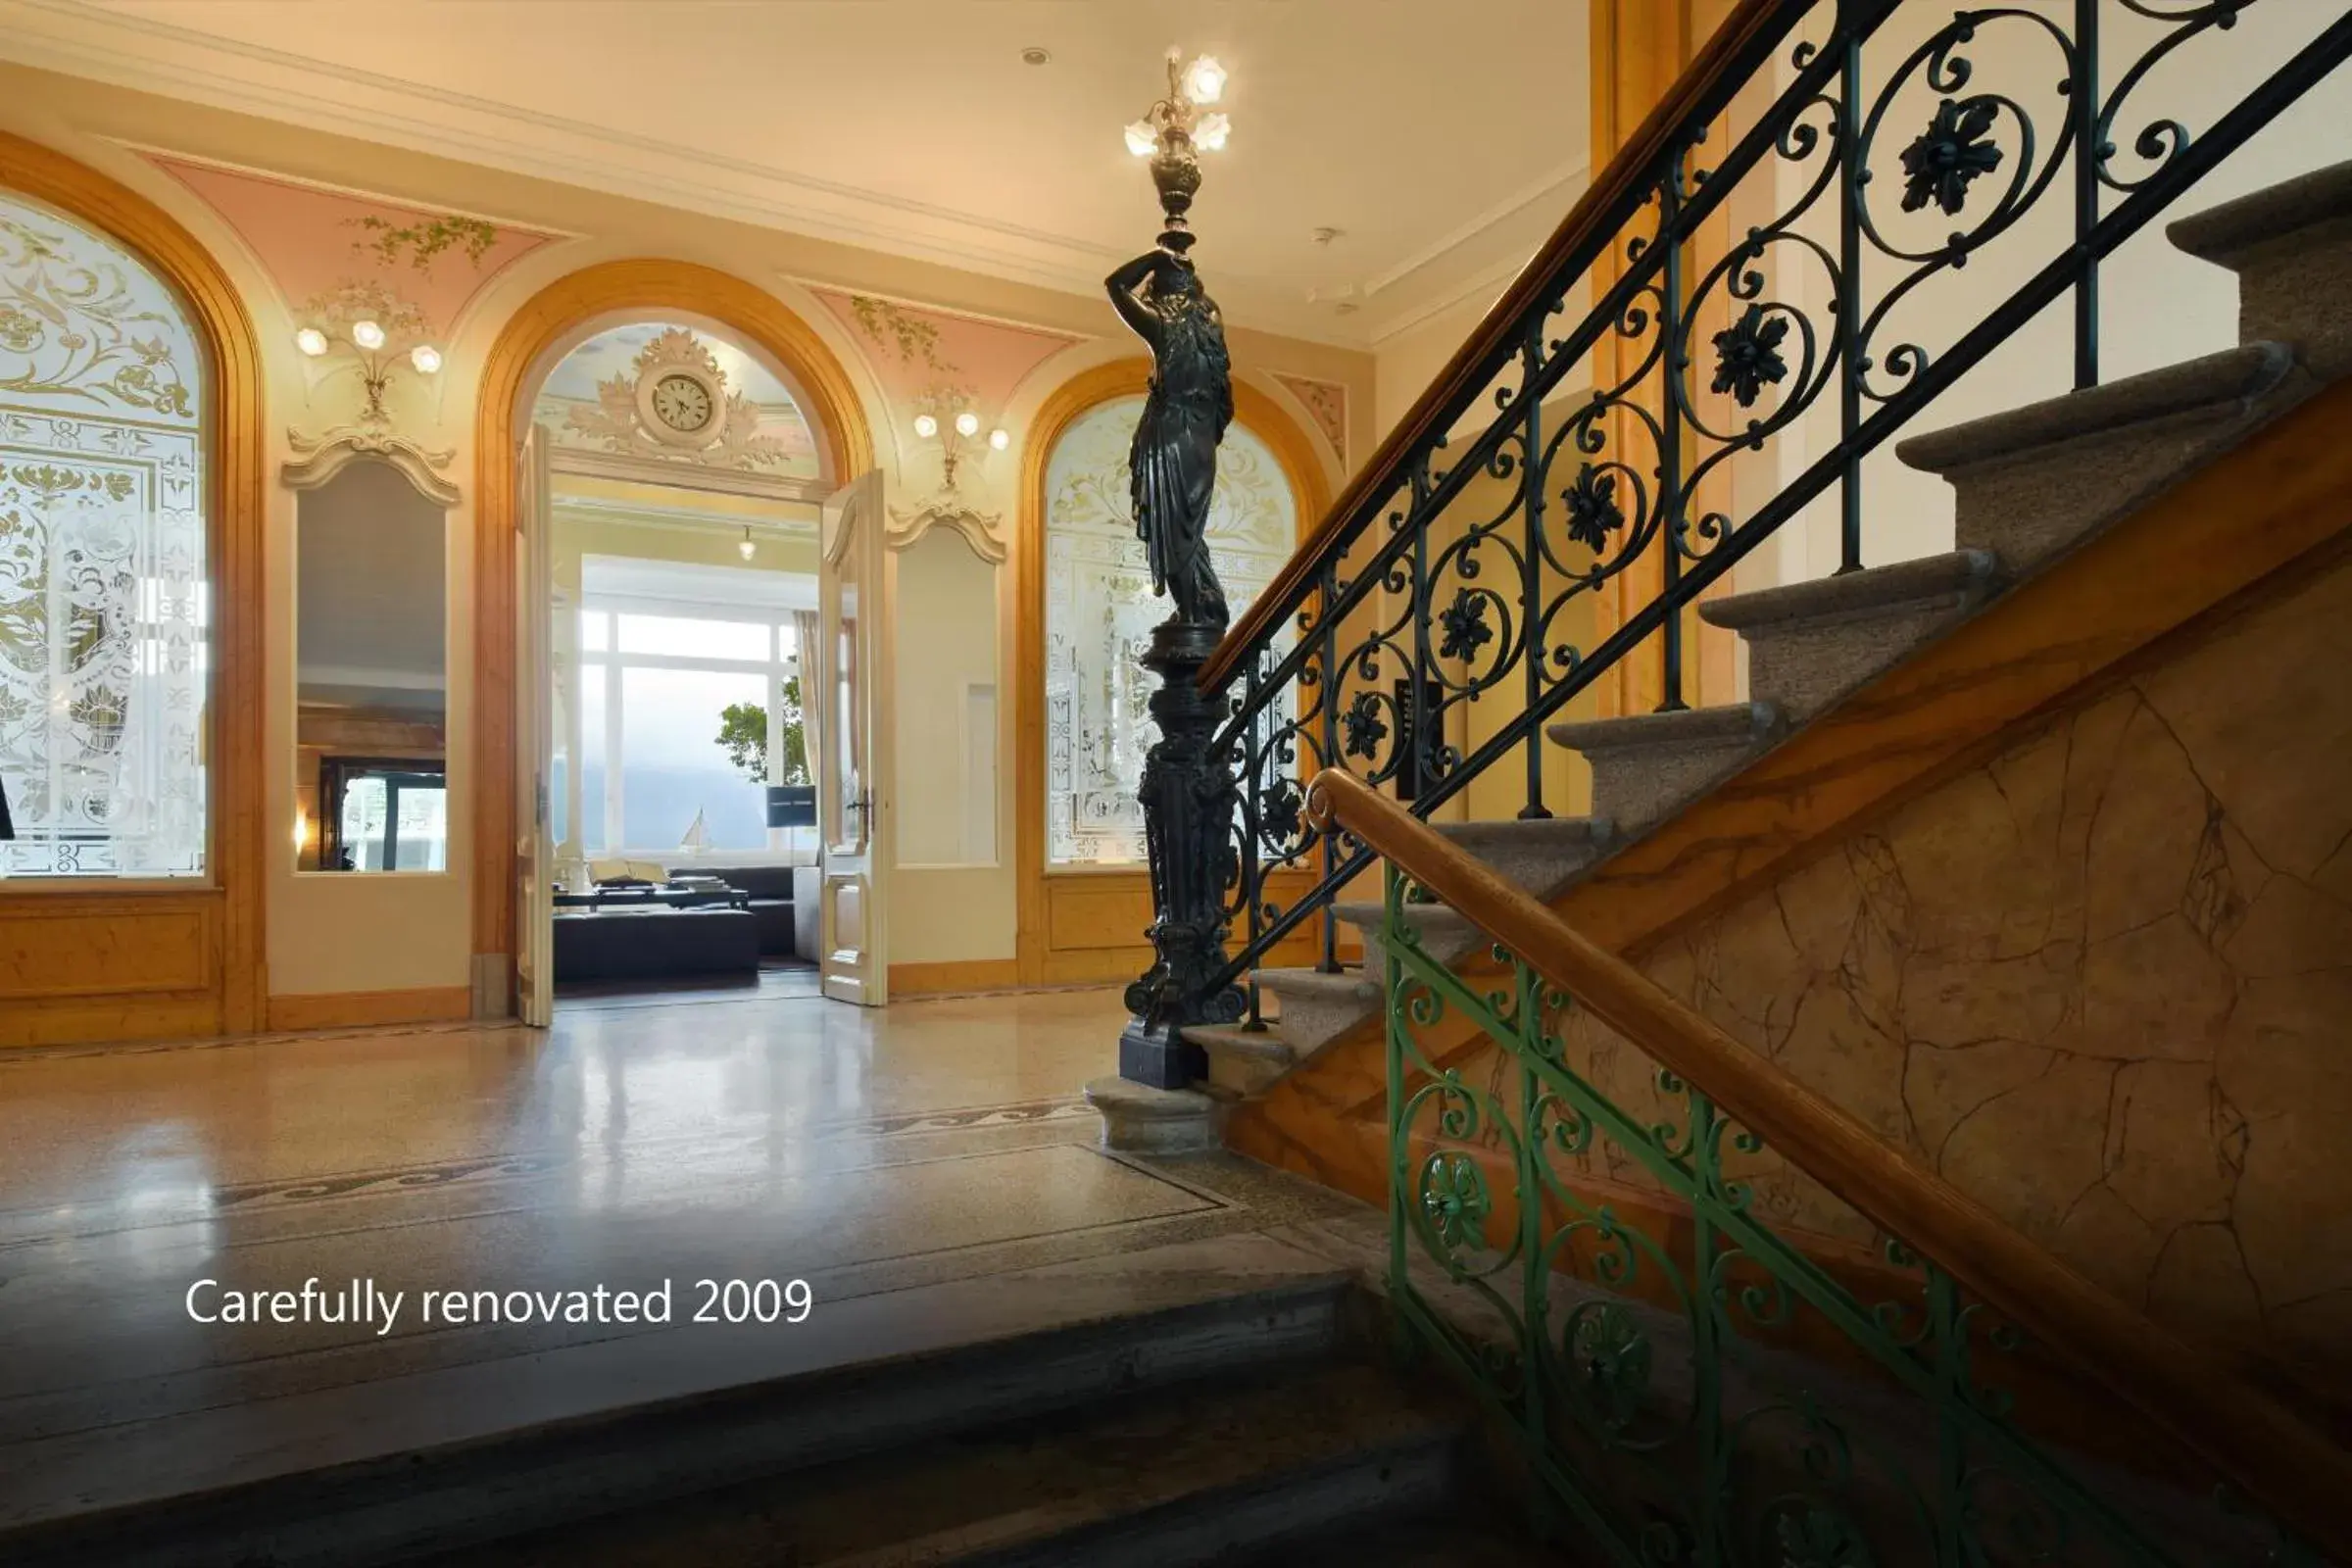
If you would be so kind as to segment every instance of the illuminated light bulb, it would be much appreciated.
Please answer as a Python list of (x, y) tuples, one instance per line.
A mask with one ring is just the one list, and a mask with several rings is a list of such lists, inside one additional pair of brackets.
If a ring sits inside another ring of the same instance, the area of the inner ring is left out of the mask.
[(988, 440), (992, 449), (999, 451), (1004, 451), (1009, 446), (1009, 433), (1001, 427), (991, 431)]
[(353, 341), (361, 347), (371, 351), (382, 348), (387, 340), (384, 329), (372, 319), (363, 319), (354, 322), (350, 330)]
[(1184, 73), (1183, 89), (1186, 97), (1196, 104), (1205, 105), (1217, 102), (1227, 79), (1227, 71), (1212, 57), (1204, 55), (1196, 59)]
[(747, 525), (744, 536), (737, 546), (739, 555), (746, 562), (752, 561), (756, 554), (756, 544)]
[(293, 845), (299, 851), (307, 846), (309, 825), (306, 813), (298, 808), (295, 814), (293, 832)]
[(1124, 138), (1128, 150), (1136, 157), (1150, 157), (1155, 152), (1157, 144), (1157, 134), (1149, 122), (1140, 120), (1124, 126)]
[(1221, 150), (1226, 146), (1230, 131), (1229, 118), (1221, 113), (1212, 113), (1201, 118), (1193, 134), (1195, 143), (1202, 150), (1212, 152)]
[(937, 434), (938, 426), (936, 418), (929, 414), (917, 415), (913, 422), (913, 428), (918, 437), (925, 439), (931, 438)]
[(413, 366), (419, 373), (429, 375), (437, 373), (442, 368), (443, 360), (441, 353), (432, 345), (416, 345), (411, 352), (410, 358)]
[(968, 410), (956, 416), (955, 427), (959, 435), (968, 438), (977, 434), (979, 427), (979, 421), (976, 415)]
[(327, 352), (329, 344), (325, 334), (314, 327), (303, 327), (294, 335), (298, 349), (308, 357), (319, 357)]

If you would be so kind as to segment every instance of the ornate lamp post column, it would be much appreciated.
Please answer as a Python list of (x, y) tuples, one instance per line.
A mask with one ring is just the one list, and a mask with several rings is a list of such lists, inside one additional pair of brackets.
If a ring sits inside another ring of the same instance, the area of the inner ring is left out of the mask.
[(1199, 152), (1223, 146), (1228, 128), (1224, 115), (1200, 113), (1221, 95), (1225, 72), (1207, 56), (1184, 66), (1170, 53), (1167, 96), (1125, 131), (1130, 150), (1149, 160), (1165, 220), (1155, 248), (1117, 270), (1105, 282), (1115, 310), (1152, 350), (1154, 369), (1131, 449), (1133, 511), (1157, 591), (1172, 600), (1172, 614), (1155, 629), (1142, 662), (1161, 679), (1148, 706), (1160, 734), (1147, 755), (1139, 792), (1145, 819), (1155, 917), (1149, 931), (1156, 960), (1125, 993), (1132, 1018), (1120, 1038), (1120, 1076), (1154, 1089), (1184, 1089), (1204, 1073), (1200, 1053), (1180, 1038), (1186, 1025), (1235, 1021), (1244, 1007), (1237, 988), (1206, 989), (1225, 959), (1226, 898), (1239, 870), (1232, 825), (1239, 796), (1231, 752), (1211, 744), (1227, 707), (1203, 697), (1195, 680), (1228, 626), (1229, 614), (1205, 538), (1219, 444), (1233, 414), (1230, 367), (1219, 314), (1192, 263), (1189, 210), (1200, 182)]

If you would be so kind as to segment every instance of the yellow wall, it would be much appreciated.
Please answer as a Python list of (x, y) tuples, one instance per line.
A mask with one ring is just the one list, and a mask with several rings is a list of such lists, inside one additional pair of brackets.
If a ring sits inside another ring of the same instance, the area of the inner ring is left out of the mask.
[[(390, 403), (398, 432), (451, 456), (443, 473), (469, 491), (475, 469), (476, 392), (490, 346), (521, 306), (558, 278), (597, 263), (631, 257), (667, 257), (722, 270), (773, 293), (843, 365), (876, 435), (887, 482), (899, 496), (932, 487), (929, 467), (902, 479), (909, 462), (930, 462), (882, 392), (863, 346), (798, 279), (1053, 328), (1082, 340), (1042, 364), (1014, 392), (1003, 416), (1015, 447), (977, 480), (978, 504), (1006, 517), (1027, 416), (1057, 384), (1105, 359), (1134, 352), (1100, 297), (1059, 292), (363, 142), (22, 68), (0, 65), (0, 127), (55, 148), (155, 201), (217, 257), (250, 309), (263, 344), (270, 473), (293, 456), (288, 427), (315, 433), (349, 420), (356, 411), (345, 381), (311, 382), (309, 367), (292, 346), (293, 312), (237, 233), (202, 199), (129, 149), (145, 147), (571, 236), (528, 254), (488, 285), (450, 332), (442, 373), (432, 382), (396, 381)], [(473, 621), (476, 517), (470, 493), (449, 514), (451, 851), (448, 875), (370, 878), (298, 875), (292, 830), (297, 803), (293, 650), (294, 494), (272, 485), (266, 519), (268, 711), (265, 715), (268, 988), (271, 995), (448, 990), (471, 983), (472, 814), (457, 803), (512, 782), (474, 776)], [(938, 873), (942, 886), (902, 892), (894, 962), (918, 962), (1011, 951), (1009, 825), (1004, 826), (998, 868)], [(1229, 332), (1238, 373), (1310, 420), (1273, 375), (1303, 375), (1348, 389), (1349, 448), (1369, 449), (1373, 399), (1370, 356), (1233, 326)], [(1004, 567), (997, 569), (998, 637), (966, 639), (955, 659), (976, 680), (996, 673), (1012, 639), (1002, 618), (1011, 603)], [(952, 900), (981, 916), (938, 923), (924, 915)], [(1001, 757), (1014, 756), (1000, 674)], [(966, 900), (974, 882), (1004, 891)], [(1339, 460), (1315, 434), (1332, 470)]]

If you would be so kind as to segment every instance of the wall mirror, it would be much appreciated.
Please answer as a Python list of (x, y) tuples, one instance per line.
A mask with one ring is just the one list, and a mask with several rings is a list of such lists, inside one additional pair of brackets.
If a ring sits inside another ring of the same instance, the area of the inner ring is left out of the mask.
[(399, 466), (360, 456), (301, 493), (297, 516), (296, 740), (297, 869), (323, 872), (442, 872), (448, 869), (446, 514)]

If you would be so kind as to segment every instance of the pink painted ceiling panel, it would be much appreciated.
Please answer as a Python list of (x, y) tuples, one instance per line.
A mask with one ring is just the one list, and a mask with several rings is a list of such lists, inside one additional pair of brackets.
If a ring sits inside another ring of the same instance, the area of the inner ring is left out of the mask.
[(431, 335), (447, 336), (487, 283), (517, 259), (564, 236), (301, 183), (294, 180), (149, 152), (141, 155), (198, 194), (225, 220), (267, 270), (290, 308), (299, 313), (308, 301), (356, 280), (377, 283), (421, 310)]
[(998, 417), (1020, 381), (1050, 356), (1082, 339), (1076, 335), (1040, 327), (991, 321), (828, 288), (811, 290), (856, 337), (895, 410), (911, 411), (935, 401), (972, 407), (985, 420)]

